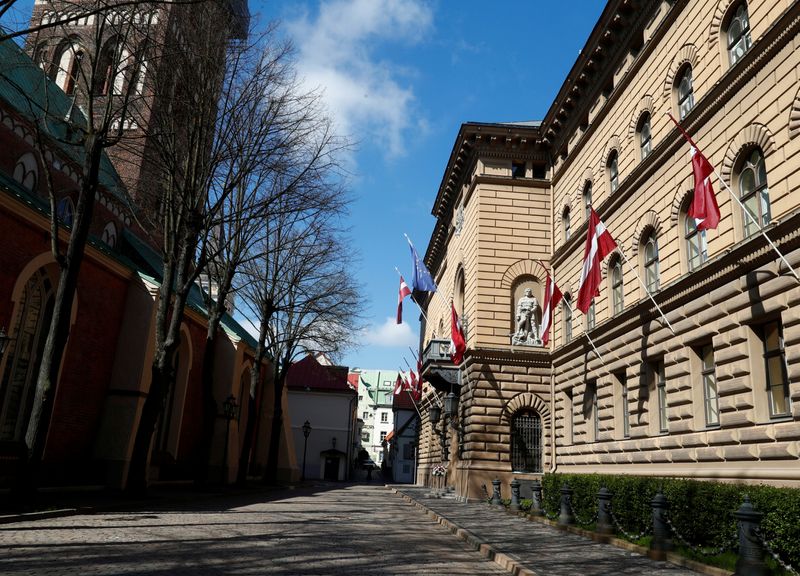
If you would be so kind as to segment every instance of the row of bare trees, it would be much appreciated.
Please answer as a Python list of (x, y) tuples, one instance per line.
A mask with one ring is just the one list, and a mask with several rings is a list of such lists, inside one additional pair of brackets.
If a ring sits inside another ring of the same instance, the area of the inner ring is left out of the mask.
[[(259, 331), (249, 391), (253, 399), (259, 392), (265, 360), (271, 359), (274, 409), (265, 479), (276, 479), (283, 416), (281, 403), (288, 366), (303, 352), (320, 351), (335, 355), (350, 344), (358, 321), (358, 294), (351, 276), (354, 262), (341, 221), (348, 202), (339, 160), (348, 143), (335, 135), (317, 92), (304, 90), (295, 73), (291, 44), (280, 40), (274, 24), (243, 38), (235, 32), (241, 25), (223, 2), (117, 2), (94, 0), (53, 5), (95, 16), (85, 41), (66, 47), (78, 56), (64, 74), (76, 77), (74, 101), (83, 111), (70, 130), (70, 144), (82, 160), (82, 180), (66, 247), (57, 240), (60, 226), (55, 209), (51, 211), (54, 255), (61, 271), (53, 317), (38, 376), (35, 407), (28, 428), (29, 473), (35, 474), (52, 413), (53, 389), (69, 335), (69, 318), (98, 191), (102, 155), (106, 151), (138, 157), (145, 169), (131, 211), (159, 250), (162, 266), (156, 309), (151, 383), (137, 427), (127, 485), (132, 494), (146, 490), (149, 449), (169, 392), (175, 384), (174, 357), (180, 342), (180, 329), (192, 291), (202, 276), (213, 289), (204, 293), (208, 321), (203, 370), (203, 453), (197, 465), (197, 478), (202, 481), (209, 461), (215, 419), (220, 409), (214, 396), (214, 354), (230, 299), (235, 293), (241, 309)], [(239, 476), (245, 478), (254, 434), (254, 413), (248, 418)], [(159, 27), (135, 17), (135, 11), (145, 9), (171, 11)], [(38, 140), (43, 151), (59, 137), (43, 121)], [(56, 23), (45, 29), (67, 38), (70, 23)], [(115, 38), (115, 58), (101, 58), (110, 37)], [(109, 74), (123, 88), (112, 93), (107, 90)], [(51, 206), (57, 204), (57, 192), (50, 186)], [(177, 35), (166, 23), (176, 23)], [(46, 36), (35, 22), (36, 34)]]

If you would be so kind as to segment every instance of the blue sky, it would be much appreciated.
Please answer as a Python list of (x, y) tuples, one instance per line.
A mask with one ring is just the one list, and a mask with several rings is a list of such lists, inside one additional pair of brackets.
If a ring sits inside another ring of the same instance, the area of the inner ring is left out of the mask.
[[(572, 2), (459, 0), (250, 0), (251, 11), (263, 22), (280, 19), (282, 33), (290, 37), (296, 46), (299, 72), (308, 87), (323, 88), (325, 101), (340, 131), (358, 144), (348, 162), (352, 175), (350, 186), (354, 199), (348, 218), (360, 264), (354, 274), (366, 299), (361, 309), (369, 326), (358, 338), (362, 346), (346, 354), (341, 362), (351, 367), (390, 369), (404, 367), (403, 356), (412, 361), (408, 346), (417, 347), (419, 327), (415, 305), (406, 298), (404, 324), (394, 325), (399, 279), (394, 269), (396, 265), (407, 278), (412, 268), (404, 231), (423, 255), (435, 221), (430, 212), (460, 124), (467, 121), (496, 122), (542, 119), (606, 3), (600, 0), (581, 0)], [(33, 0), (20, 0), (3, 24), (28, 19)]]

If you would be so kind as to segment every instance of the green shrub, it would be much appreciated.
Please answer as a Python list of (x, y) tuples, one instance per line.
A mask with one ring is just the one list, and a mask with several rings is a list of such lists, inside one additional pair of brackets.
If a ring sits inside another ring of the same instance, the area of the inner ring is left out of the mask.
[(736, 522), (732, 514), (742, 504), (745, 494), (749, 496), (756, 510), (764, 514), (761, 524), (761, 531), (774, 550), (778, 551), (783, 559), (796, 567), (800, 565), (800, 490), (759, 485), (751, 486), (683, 479), (598, 475), (548, 474), (543, 477), (543, 503), (547, 514), (557, 513), (560, 507), (560, 489), (566, 482), (573, 490), (573, 508), (583, 518), (593, 517), (597, 510), (597, 493), (603, 485), (613, 493), (612, 508), (614, 515), (627, 532), (635, 534), (651, 530), (652, 520), (651, 500), (660, 488), (670, 503), (669, 518), (682, 537), (697, 547), (716, 548), (727, 543), (736, 543), (737, 531)]

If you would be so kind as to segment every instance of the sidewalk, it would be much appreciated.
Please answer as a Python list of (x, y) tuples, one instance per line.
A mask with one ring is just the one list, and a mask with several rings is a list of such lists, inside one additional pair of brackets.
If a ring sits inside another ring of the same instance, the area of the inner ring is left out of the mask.
[[(600, 575), (640, 575), (673, 576), (698, 574), (692, 570), (661, 561), (655, 561), (637, 553), (608, 544), (599, 543), (579, 535), (509, 513), (502, 508), (482, 503), (467, 504), (451, 498), (428, 498), (430, 489), (416, 486), (392, 485), (391, 489), (411, 503), (426, 511), (440, 523), (512, 574), (521, 576), (532, 575), (572, 576), (578, 574), (587, 576)], [(713, 568), (702, 571), (708, 574), (728, 574)]]

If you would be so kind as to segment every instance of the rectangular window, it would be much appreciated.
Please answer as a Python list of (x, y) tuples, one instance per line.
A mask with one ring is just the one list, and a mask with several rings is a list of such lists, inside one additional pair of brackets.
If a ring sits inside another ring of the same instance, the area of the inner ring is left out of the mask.
[(382, 431), (381, 433), (380, 431), (380, 441), (381, 443), (385, 440), (387, 433), (386, 431)]
[(653, 368), (657, 393), (658, 407), (658, 420), (659, 432), (665, 433), (668, 432), (668, 412), (666, 384), (664, 365), (663, 360), (654, 364)]
[(410, 443), (403, 444), (403, 459), (408, 460), (414, 460), (414, 445)]
[(623, 438), (630, 438), (630, 408), (628, 398), (628, 392), (625, 373), (624, 372), (620, 372), (615, 375), (620, 392), (620, 408), (622, 423), (622, 434)]
[(719, 426), (719, 416), (718, 395), (715, 374), (715, 367), (713, 353), (713, 346), (707, 345), (701, 348), (700, 352), (704, 401), (704, 407), (706, 426)]
[(599, 424), (598, 403), (597, 380), (591, 380), (586, 383), (586, 388), (584, 394), (584, 412), (587, 416), (587, 423), (589, 427), (587, 429), (587, 440), (597, 442), (599, 438)]
[(775, 321), (762, 326), (761, 336), (764, 347), (764, 354), (766, 373), (766, 381), (769, 400), (770, 417), (783, 417), (791, 414), (787, 369), (784, 348), (784, 341), (780, 321)]
[(388, 421), (388, 413), (386, 412), (382, 412), (381, 415), (381, 422), (383, 423), (387, 423)]

